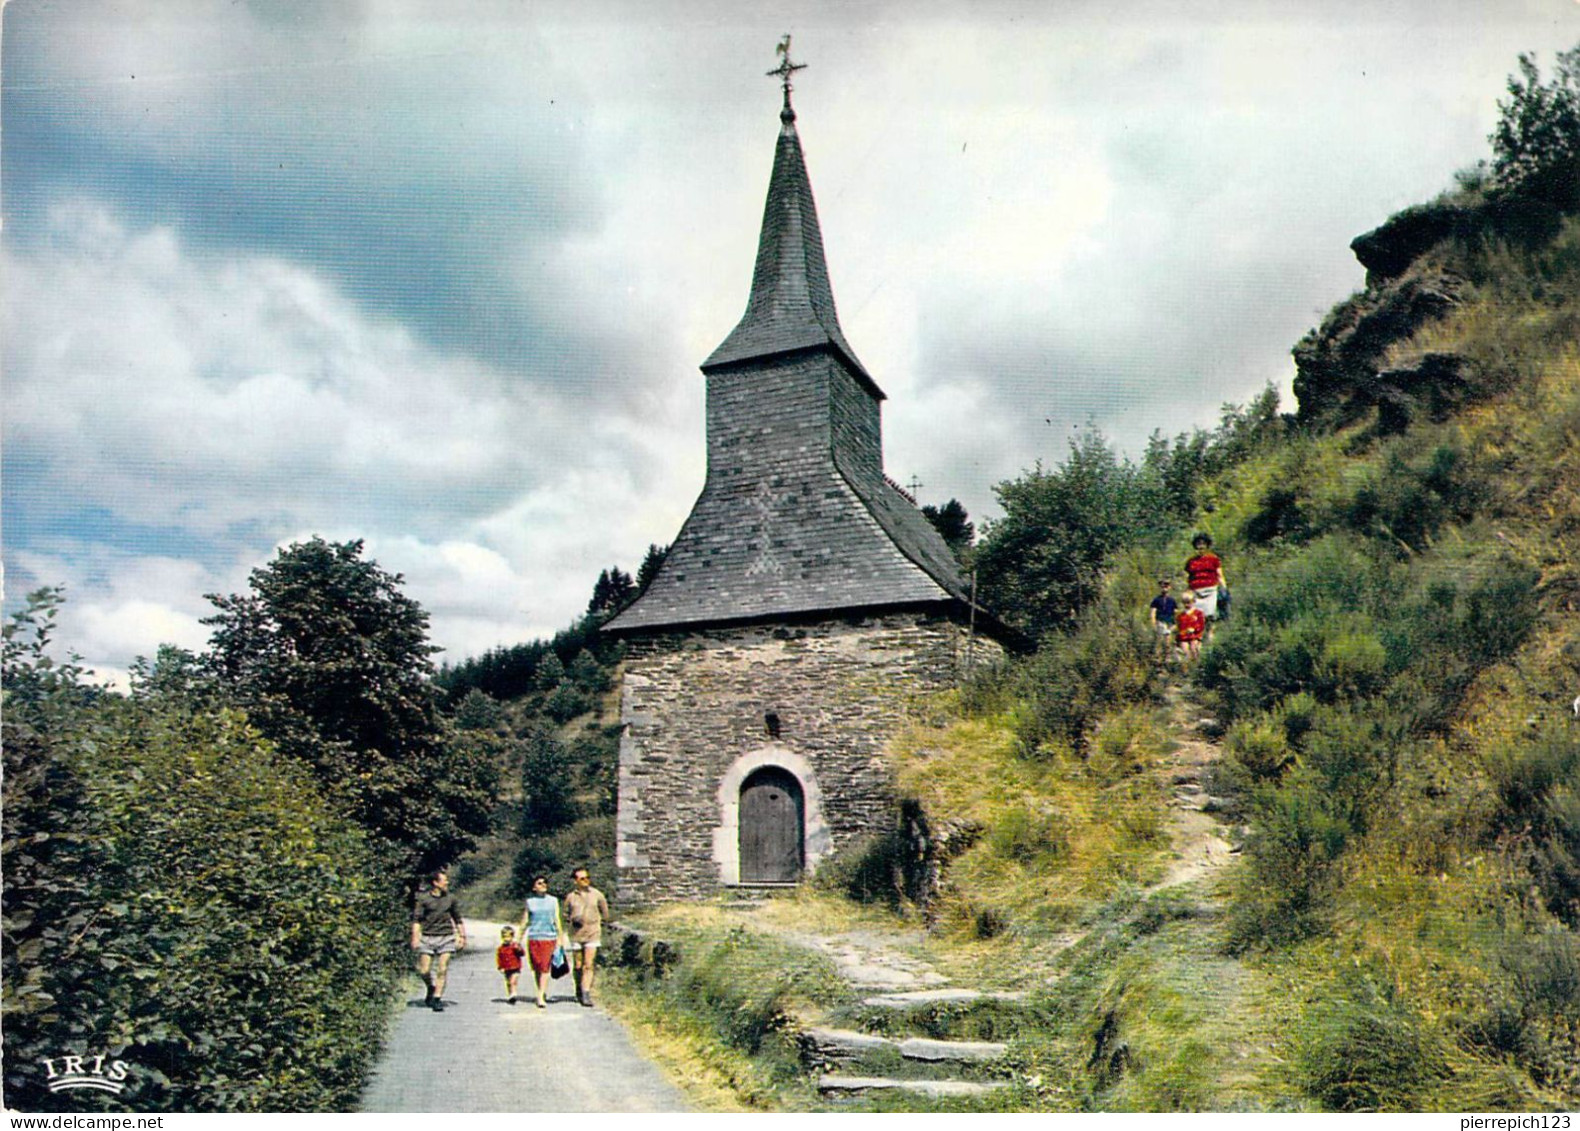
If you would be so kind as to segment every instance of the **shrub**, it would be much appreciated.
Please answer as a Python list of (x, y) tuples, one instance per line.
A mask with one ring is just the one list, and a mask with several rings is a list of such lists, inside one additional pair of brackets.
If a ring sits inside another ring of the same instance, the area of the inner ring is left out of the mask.
[(1380, 690), (1387, 676), (1388, 655), (1381, 641), (1370, 629), (1369, 623), (1363, 618), (1348, 618), (1339, 623), (1328, 627), (1314, 665), (1313, 681), (1320, 695), (1329, 700), (1348, 697), (1369, 696)]
[(1371, 825), (1374, 812), (1396, 782), (1399, 766), (1410, 748), (1410, 719), (1390, 711), (1385, 703), (1371, 702), (1321, 708), (1314, 717), (1314, 723), (1304, 740), (1301, 762), (1321, 794), (1326, 811), (1341, 817), (1352, 829), (1363, 832)]
[(594, 704), (588, 694), (573, 683), (567, 680), (558, 684), (549, 694), (543, 702), (543, 712), (556, 722), (562, 725), (574, 718), (591, 710)]
[(1536, 623), (1540, 610), (1538, 591), (1540, 572), (1533, 567), (1503, 555), (1493, 561), (1465, 595), (1465, 608), (1460, 628), (1463, 652), (1473, 667), (1487, 666), (1511, 655), (1525, 639)]
[(1066, 824), (1059, 813), (1027, 805), (1017, 805), (1006, 811), (988, 832), (987, 843), (999, 856), (1025, 866), (1032, 866), (1047, 861), (1054, 861), (1068, 855), (1069, 847)]
[(535, 875), (542, 874), (549, 878), (552, 891), (570, 891), (572, 870), (587, 866), (597, 885), (601, 877), (611, 877), (614, 873), (615, 830), (613, 818), (605, 816), (583, 818), (550, 834), (528, 838), (513, 861), (508, 894), (515, 898), (524, 898)]
[(1254, 783), (1276, 781), (1291, 763), (1294, 757), (1285, 729), (1276, 725), (1270, 718), (1255, 722), (1241, 721), (1231, 725), (1224, 742), (1225, 753), (1234, 764), (1245, 771)]
[(1333, 992), (1311, 1010), (1304, 1023), (1305, 1031), (1297, 1049), (1297, 1073), (1304, 1088), (1328, 1109), (1346, 1112), (1427, 1110), (1439, 1101), (1438, 1088), (1450, 1072), (1443, 1040), (1409, 1009), (1364, 976), (1354, 983), (1332, 987)]
[(1537, 732), (1497, 746), (1485, 758), (1497, 803), (1490, 822), (1490, 831), (1531, 874), (1548, 908), (1571, 925), (1580, 924), (1580, 741), (1564, 724), (1548, 725)]
[(1084, 619), (1075, 634), (1047, 639), (1036, 656), (1021, 668), (1023, 695), (1031, 708), (1020, 724), (1020, 736), (1027, 749), (1035, 752), (1051, 739), (1084, 753), (1092, 727), (1104, 713), (1149, 698), (1156, 675), (1155, 643), (1149, 632), (1136, 622), (1103, 609)]
[(1312, 527), (1299, 493), (1288, 488), (1274, 487), (1263, 496), (1259, 510), (1248, 519), (1241, 529), (1241, 538), (1253, 545), (1260, 545), (1279, 540), (1298, 542), (1306, 540), (1310, 535)]
[(1256, 798), (1257, 819), (1245, 847), (1249, 866), (1235, 897), (1231, 927), (1231, 944), (1236, 950), (1259, 944), (1284, 944), (1317, 934), (1326, 928), (1327, 908), (1339, 882), (1337, 863), (1354, 831), (1348, 822), (1325, 807), (1320, 784), (1297, 770), (1280, 788), (1262, 791)]
[(917, 847), (901, 825), (897, 824), (886, 831), (868, 836), (839, 851), (819, 865), (815, 879), (817, 886), (825, 890), (836, 891), (857, 902), (884, 905), (898, 911), (908, 899), (915, 897), (909, 878), (917, 862)]
[[(75, 679), (8, 630), (5, 667), (4, 826), (7, 871), (3, 950), (5, 1101), (9, 1108), (80, 1111), (86, 1105), (153, 1111), (345, 1110), (355, 1102), (385, 1021), (387, 997), (404, 964), (397, 949), (405, 924), (364, 832), (329, 808), (306, 768), (280, 756), (235, 712), (145, 693), (132, 700), (75, 690)], [(119, 1057), (133, 1067), (124, 1096), (52, 1096), (43, 1085), (39, 1060), (65, 1053)]]

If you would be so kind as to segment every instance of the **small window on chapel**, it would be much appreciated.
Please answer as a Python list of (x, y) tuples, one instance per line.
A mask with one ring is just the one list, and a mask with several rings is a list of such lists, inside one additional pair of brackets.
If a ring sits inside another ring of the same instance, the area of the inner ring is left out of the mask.
[(781, 721), (777, 713), (770, 711), (764, 714), (764, 722), (766, 731), (769, 736), (773, 738), (780, 738), (781, 730)]

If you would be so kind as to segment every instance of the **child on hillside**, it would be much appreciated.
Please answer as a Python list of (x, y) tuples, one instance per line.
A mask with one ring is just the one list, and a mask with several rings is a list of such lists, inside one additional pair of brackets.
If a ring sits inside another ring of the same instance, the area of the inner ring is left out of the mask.
[(1169, 641), (1173, 634), (1177, 603), (1171, 592), (1172, 582), (1164, 577), (1159, 582), (1160, 593), (1151, 601), (1149, 608), (1149, 619), (1157, 636), (1160, 658), (1166, 662), (1169, 650)]
[(1200, 655), (1201, 640), (1206, 630), (1206, 618), (1202, 609), (1197, 606), (1195, 594), (1188, 588), (1183, 593), (1181, 599), (1183, 606), (1175, 617), (1175, 637), (1181, 659), (1188, 664)]
[(501, 929), (501, 943), (496, 952), (496, 965), (504, 977), (507, 1000), (509, 1004), (515, 1004), (517, 999), (517, 988), (525, 954), (524, 948), (516, 941), (514, 928), (506, 926)]

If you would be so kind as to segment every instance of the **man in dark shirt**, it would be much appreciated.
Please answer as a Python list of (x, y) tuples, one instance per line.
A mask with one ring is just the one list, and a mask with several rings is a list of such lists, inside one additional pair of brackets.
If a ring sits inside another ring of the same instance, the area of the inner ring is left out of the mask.
[(431, 873), (429, 890), (418, 893), (413, 904), (411, 927), (411, 946), (416, 955), (416, 970), (427, 987), (425, 1003), (435, 1011), (444, 1011), (442, 996), (451, 955), (466, 946), (465, 925), (454, 896), (448, 892), (448, 875), (442, 868)]

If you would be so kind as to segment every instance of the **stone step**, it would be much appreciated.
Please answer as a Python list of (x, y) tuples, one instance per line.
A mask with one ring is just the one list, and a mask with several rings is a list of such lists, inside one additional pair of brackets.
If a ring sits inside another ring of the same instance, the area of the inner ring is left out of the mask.
[(809, 1060), (822, 1062), (853, 1059), (874, 1051), (892, 1048), (904, 1059), (929, 1063), (990, 1063), (1003, 1057), (1007, 1050), (1006, 1044), (995, 1042), (938, 1040), (925, 1038), (909, 1038), (897, 1040), (851, 1030), (816, 1027), (808, 1027), (801, 1032), (802, 1049)]
[(804, 1050), (811, 1059), (848, 1059), (891, 1046), (893, 1042), (884, 1037), (851, 1030), (817, 1027), (808, 1027), (801, 1031), (800, 1038)]
[(875, 1008), (890, 1009), (909, 1009), (932, 1004), (970, 1004), (978, 1001), (1025, 1002), (1027, 994), (1019, 992), (986, 992), (973, 989), (953, 988), (942, 988), (916, 991), (887, 993), (863, 999), (863, 1005)]
[(819, 1091), (825, 1094), (859, 1094), (864, 1092), (885, 1090), (902, 1091), (934, 1097), (968, 1096), (986, 1094), (1009, 1086), (1008, 1081), (910, 1080), (905, 1080), (882, 1077), (845, 1077), (833, 1075), (821, 1075), (818, 1081)]
[(902, 1057), (908, 1060), (928, 1062), (989, 1063), (1001, 1059), (1007, 1051), (1007, 1045), (999, 1042), (941, 1040), (924, 1038), (910, 1038), (897, 1042)]

